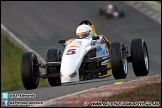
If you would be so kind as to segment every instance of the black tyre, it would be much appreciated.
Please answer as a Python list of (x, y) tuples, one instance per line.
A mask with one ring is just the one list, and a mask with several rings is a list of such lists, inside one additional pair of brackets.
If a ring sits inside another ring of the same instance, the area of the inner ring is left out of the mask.
[(36, 55), (32, 52), (27, 52), (23, 54), (21, 60), (21, 75), (23, 84), (25, 88), (25, 89), (29, 90), (32, 89), (36, 89), (38, 87), (39, 81), (39, 77), (36, 76), (39, 75), (39, 67), (35, 65), (39, 63), (38, 62)]
[(136, 76), (144, 76), (148, 75), (149, 71), (149, 58), (146, 42), (145, 43), (144, 39), (136, 38), (138, 39), (133, 39), (131, 42), (131, 56), (133, 69)]
[(85, 20), (81, 21), (79, 25), (85, 24), (89, 25), (90, 24), (91, 26), (92, 22), (90, 20), (84, 19)]
[(112, 15), (107, 13), (106, 15), (107, 19), (109, 19), (113, 16)]
[[(61, 52), (54, 48), (52, 48), (47, 51), (47, 56), (46, 61), (49, 62), (58, 62), (60, 60), (59, 57)], [(61, 85), (61, 81), (60, 77), (55, 77), (53, 78), (48, 78), (48, 82), (50, 85), (51, 86), (60, 86)], [(47, 70), (47, 74), (54, 73), (60, 73), (60, 67), (48, 67)]]
[(113, 42), (112, 44), (111, 42), (110, 51), (110, 59), (112, 71), (112, 73), (115, 79), (121, 79), (126, 78), (128, 71), (128, 66), (126, 54), (124, 47), (124, 45), (120, 42)]
[(120, 17), (124, 17), (125, 15), (123, 11), (120, 11)]
[(102, 9), (99, 9), (99, 15), (103, 15), (103, 13), (104, 13)]

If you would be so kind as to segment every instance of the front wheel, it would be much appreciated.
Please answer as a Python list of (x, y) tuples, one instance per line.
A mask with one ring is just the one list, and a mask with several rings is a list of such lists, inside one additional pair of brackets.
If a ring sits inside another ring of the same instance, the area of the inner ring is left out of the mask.
[(107, 13), (106, 17), (108, 18), (106, 19), (110, 19), (112, 16), (112, 15)]
[(38, 64), (38, 61), (36, 55), (32, 52), (27, 52), (23, 54), (21, 61), (21, 75), (23, 84), (25, 88), (25, 89), (29, 90), (32, 89), (36, 89), (38, 87), (39, 81), (39, 77), (36, 76), (39, 75), (39, 67), (35, 64)]
[(148, 75), (149, 71), (149, 58), (146, 42), (145, 43), (144, 39), (136, 38), (138, 39), (133, 39), (131, 43), (131, 56), (133, 69), (136, 76), (144, 76)]
[(110, 51), (110, 59), (112, 71), (112, 73), (115, 79), (122, 79), (126, 78), (128, 71), (128, 66), (126, 54), (124, 45), (120, 42), (113, 42), (112, 44), (111, 42)]

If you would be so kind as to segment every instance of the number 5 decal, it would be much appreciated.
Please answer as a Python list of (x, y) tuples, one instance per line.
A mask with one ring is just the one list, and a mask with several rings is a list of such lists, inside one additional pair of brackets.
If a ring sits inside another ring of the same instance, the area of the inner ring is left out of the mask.
[(66, 55), (71, 55), (76, 53), (75, 50), (77, 49), (69, 49), (66, 53)]

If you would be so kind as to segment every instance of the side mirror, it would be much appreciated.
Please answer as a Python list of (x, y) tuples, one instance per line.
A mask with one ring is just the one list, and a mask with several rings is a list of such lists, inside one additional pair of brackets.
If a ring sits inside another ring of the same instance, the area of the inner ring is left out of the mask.
[(57, 43), (65, 43), (65, 40), (61, 39), (57, 41), (59, 42)]
[(94, 36), (93, 35), (92, 40), (96, 40), (99, 39), (99, 36)]

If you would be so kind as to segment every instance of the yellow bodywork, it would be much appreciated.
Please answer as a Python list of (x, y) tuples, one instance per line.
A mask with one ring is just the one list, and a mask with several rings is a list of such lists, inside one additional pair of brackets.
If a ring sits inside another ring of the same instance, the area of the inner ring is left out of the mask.
[(93, 35), (96, 36), (97, 36), (96, 30), (94, 26), (95, 25), (90, 25), (91, 29), (92, 27)]
[[(105, 75), (99, 76), (99, 78), (107, 77), (112, 75), (112, 72), (109, 70), (107, 70), (107, 74)], [(106, 64), (106, 68), (107, 68), (111, 66), (110, 62), (106, 62), (108, 63), (103, 63), (100, 65), (105, 66)]]
[[(102, 78), (107, 77), (112, 75), (112, 72), (109, 70), (106, 71), (108, 72), (104, 75), (98, 76), (98, 78)], [(110, 67), (110, 62), (106, 63), (104, 63), (100, 65), (105, 66), (106, 64), (106, 68)], [(80, 75), (80, 80), (84, 80), (84, 76), (82, 75)]]
[[(99, 76), (99, 78), (107, 77), (112, 75), (112, 72), (109, 70), (107, 70), (107, 74), (105, 75)], [(97, 36), (97, 33), (94, 25), (92, 25), (94, 24), (90, 25), (92, 29), (94, 37), (95, 36)], [(110, 62), (106, 62), (108, 63), (104, 63), (100, 64), (103, 66), (106, 65), (106, 69), (107, 68), (111, 66)], [(106, 40), (110, 43), (107, 39)]]
[[(112, 75), (112, 71), (111, 70), (107, 70), (107, 73), (104, 75), (99, 76), (99, 78), (102, 78), (107, 77)], [(96, 36), (97, 36), (97, 33), (94, 25), (92, 23), (90, 26), (92, 29), (93, 35)], [(110, 62), (105, 62), (107, 63), (102, 63), (101, 66), (106, 66), (106, 68), (110, 67), (111, 66)], [(80, 80), (83, 80), (84, 78), (84, 76), (82, 75), (80, 75)], [(106, 39), (109, 43), (110, 45), (110, 42)]]

